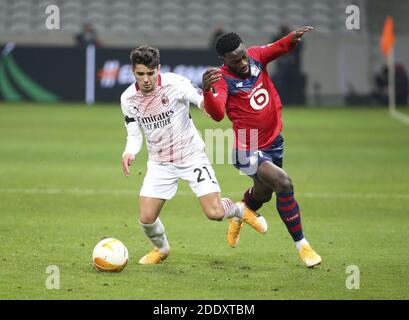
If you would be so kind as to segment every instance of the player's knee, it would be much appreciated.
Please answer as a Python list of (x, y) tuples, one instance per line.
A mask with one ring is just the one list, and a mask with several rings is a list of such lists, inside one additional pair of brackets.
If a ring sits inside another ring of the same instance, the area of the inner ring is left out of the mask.
[(253, 197), (258, 201), (262, 203), (266, 203), (270, 201), (272, 197), (272, 193), (258, 193), (254, 192)]
[(278, 179), (276, 186), (276, 192), (279, 193), (286, 193), (293, 192), (293, 185), (291, 180), (289, 176), (288, 175), (284, 175)]
[(139, 220), (141, 224), (152, 224), (156, 221), (156, 217), (153, 216), (147, 213), (143, 212), (141, 212), (140, 215)]

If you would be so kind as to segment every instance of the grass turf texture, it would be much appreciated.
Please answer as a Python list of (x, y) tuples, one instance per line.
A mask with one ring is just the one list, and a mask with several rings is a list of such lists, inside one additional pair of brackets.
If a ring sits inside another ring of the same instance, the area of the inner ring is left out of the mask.
[[(141, 266), (136, 263), (152, 247), (137, 224), (137, 196), (146, 168), (146, 148), (137, 158), (129, 178), (123, 178), (120, 161), (125, 141), (125, 130), (120, 108), (111, 106), (0, 104), (0, 299), (409, 299), (409, 283), (407, 242), (409, 226), (409, 127), (389, 117), (385, 109), (303, 108), (283, 108), (286, 147), (284, 166), (294, 182), (305, 233), (310, 242), (323, 258), (323, 264), (315, 269), (307, 269), (299, 259), (292, 242), (272, 202), (260, 209), (269, 224), (268, 234), (260, 235), (246, 225), (243, 229), (239, 246), (234, 249), (228, 247), (225, 238), (227, 222), (211, 222), (206, 219), (197, 200), (185, 182), (180, 183), (178, 193), (172, 201), (167, 202), (161, 215), (171, 246), (171, 255), (162, 265)], [(91, 255), (94, 245), (104, 236), (116, 237), (127, 245), (130, 255), (128, 266), (119, 274), (99, 273), (91, 267)], [(230, 165), (213, 165), (224, 194), (237, 201), (252, 181), (241, 175)], [(218, 125), (193, 108), (192, 115), (198, 129), (222, 127), (230, 128), (227, 119)], [(360, 268), (360, 290), (346, 289), (346, 269), (351, 264)], [(58, 265), (61, 277), (59, 290), (45, 289), (48, 265)]]

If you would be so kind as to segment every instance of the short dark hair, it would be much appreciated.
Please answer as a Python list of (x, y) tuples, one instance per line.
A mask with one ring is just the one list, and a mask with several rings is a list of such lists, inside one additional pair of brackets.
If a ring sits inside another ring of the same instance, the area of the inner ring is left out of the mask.
[(160, 58), (160, 54), (158, 49), (156, 48), (151, 47), (147, 46), (140, 46), (135, 49), (131, 51), (130, 58), (131, 63), (133, 68), (138, 64), (142, 64), (151, 69), (157, 68), (159, 66)]
[(228, 32), (230, 33), (225, 33), (221, 35), (216, 39), (216, 43), (215, 45), (217, 53), (221, 56), (224, 56), (224, 54), (231, 52), (238, 48), (239, 46), (242, 42), (242, 40), (239, 35), (234, 32)]

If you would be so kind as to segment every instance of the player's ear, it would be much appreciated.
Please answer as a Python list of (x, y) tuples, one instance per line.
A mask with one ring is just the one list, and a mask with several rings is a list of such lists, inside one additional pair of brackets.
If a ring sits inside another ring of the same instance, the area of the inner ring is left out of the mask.
[(157, 68), (157, 73), (161, 73), (160, 72), (161, 65), (159, 64)]

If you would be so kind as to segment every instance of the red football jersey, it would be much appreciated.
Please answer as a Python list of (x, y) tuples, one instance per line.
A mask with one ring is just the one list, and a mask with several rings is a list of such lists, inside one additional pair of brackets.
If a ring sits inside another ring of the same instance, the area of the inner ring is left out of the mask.
[(222, 78), (212, 85), (214, 93), (210, 90), (204, 93), (204, 99), (205, 109), (212, 118), (217, 121), (221, 121), (226, 113), (228, 117), (232, 122), (235, 135), (235, 148), (242, 150), (247, 150), (262, 149), (268, 147), (280, 133), (282, 129), (281, 110), (282, 105), (278, 93), (270, 79), (266, 69), (268, 63), (291, 50), (296, 44), (291, 43), (292, 33), (274, 43), (263, 46), (247, 48), (247, 52), (251, 74), (248, 78), (244, 79), (230, 73), (226, 64), (221, 67)]

